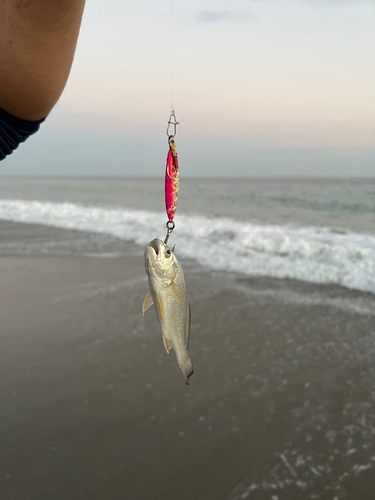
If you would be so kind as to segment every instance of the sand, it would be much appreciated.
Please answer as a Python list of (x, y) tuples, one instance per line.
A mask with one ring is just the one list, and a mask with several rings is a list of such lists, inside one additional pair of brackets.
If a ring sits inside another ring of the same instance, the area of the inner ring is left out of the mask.
[(116, 239), (72, 231), (2, 222), (0, 226), (0, 499), (5, 500), (149, 500), (329, 499), (338, 498), (373, 500), (375, 488), (375, 296), (341, 288), (262, 278), (251, 278), (207, 270), (190, 261), (183, 261), (192, 309), (192, 331), (189, 351), (196, 369), (187, 387), (173, 355), (165, 353), (154, 309), (142, 317), (141, 305), (148, 288), (141, 251)]

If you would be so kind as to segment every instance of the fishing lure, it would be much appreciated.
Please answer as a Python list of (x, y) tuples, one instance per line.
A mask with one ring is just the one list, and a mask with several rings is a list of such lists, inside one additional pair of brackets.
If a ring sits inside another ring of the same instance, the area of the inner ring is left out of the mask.
[[(172, 109), (168, 122), (167, 132), (169, 148), (166, 165), (165, 182), (165, 203), (168, 220), (166, 225), (167, 227), (167, 235), (165, 241), (166, 244), (175, 226), (174, 219), (177, 207), (177, 203), (179, 191), (179, 169), (178, 158), (175, 140), (176, 130), (179, 123), (177, 122), (174, 110)], [(173, 126), (173, 132), (171, 135), (170, 131)]]

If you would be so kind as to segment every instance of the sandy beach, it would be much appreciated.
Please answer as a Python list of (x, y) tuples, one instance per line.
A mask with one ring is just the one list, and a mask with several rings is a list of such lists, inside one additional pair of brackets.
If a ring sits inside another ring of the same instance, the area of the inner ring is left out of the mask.
[(375, 488), (375, 296), (334, 286), (313, 285), (295, 281), (255, 278), (207, 270), (190, 261), (182, 261), (192, 307), (191, 356), (196, 368), (189, 387), (185, 385), (173, 353), (166, 355), (154, 309), (142, 317), (141, 305), (148, 288), (141, 250), (112, 237), (1, 221), (0, 262), (0, 434), (0, 499), (5, 500), (194, 500), (228, 500), (373, 499)]

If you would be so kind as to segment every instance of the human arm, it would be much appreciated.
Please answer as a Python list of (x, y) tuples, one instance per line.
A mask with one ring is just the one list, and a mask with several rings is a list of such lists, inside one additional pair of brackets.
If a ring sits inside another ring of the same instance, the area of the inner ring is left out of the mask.
[(72, 64), (82, 16), (85, 0), (0, 0), (0, 107), (16, 117), (30, 121), (37, 121), (46, 117), (58, 100), (67, 81)]

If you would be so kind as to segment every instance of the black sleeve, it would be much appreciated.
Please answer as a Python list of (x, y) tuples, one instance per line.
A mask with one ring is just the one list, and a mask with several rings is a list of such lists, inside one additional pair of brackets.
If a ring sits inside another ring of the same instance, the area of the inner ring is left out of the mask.
[(40, 125), (45, 119), (37, 121), (29, 121), (18, 118), (0, 108), (0, 161), (4, 159), (8, 155), (9, 155), (17, 148), (20, 143), (25, 141), (31, 135), (35, 133), (39, 130)]

